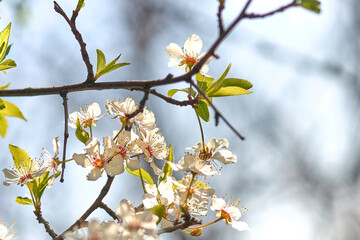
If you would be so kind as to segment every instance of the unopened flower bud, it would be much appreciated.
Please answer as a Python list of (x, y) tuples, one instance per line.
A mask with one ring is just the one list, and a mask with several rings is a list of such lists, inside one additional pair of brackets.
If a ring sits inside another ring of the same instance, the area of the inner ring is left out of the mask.
[(203, 228), (200, 228), (192, 230), (189, 234), (192, 236), (193, 236), (197, 237), (201, 235), (203, 230), (201, 229)]

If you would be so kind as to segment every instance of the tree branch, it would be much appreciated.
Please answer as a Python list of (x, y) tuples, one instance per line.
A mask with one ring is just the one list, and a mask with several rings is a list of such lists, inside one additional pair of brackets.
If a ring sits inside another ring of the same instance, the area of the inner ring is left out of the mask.
[(118, 221), (119, 220), (115, 212), (104, 203), (102, 201), (99, 205), (99, 208), (102, 208), (106, 212), (116, 221)]
[(64, 114), (65, 125), (64, 126), (64, 135), (63, 152), (63, 159), (61, 175), (60, 182), (64, 182), (64, 175), (66, 158), (67, 140), (69, 136), (68, 129), (68, 115), (67, 93), (65, 92), (66, 93), (62, 93), (59, 95), (63, 98)]
[(84, 214), (73, 224), (59, 236), (56, 238), (54, 239), (59, 240), (63, 239), (64, 234), (68, 231), (72, 231), (76, 226), (78, 226), (87, 219), (88, 216), (101, 205), (103, 199), (107, 194), (110, 189), (112, 183), (114, 179), (114, 177), (112, 177), (108, 176), (108, 178), (106, 184), (105, 184), (96, 200), (94, 202)]
[(290, 3), (270, 12), (263, 14), (256, 14), (254, 13), (246, 14), (246, 18), (252, 19), (259, 18), (264, 18), (286, 10), (289, 8), (296, 6), (298, 6), (296, 0), (295, 0)]
[(34, 213), (36, 216), (36, 218), (39, 223), (44, 225), (46, 231), (52, 238), (56, 238), (58, 236), (51, 228), (49, 224), (50, 223), (46, 221), (43, 217), (40, 208), (39, 210), (35, 210)]
[(55, 0), (54, 2), (54, 8), (56, 12), (63, 16), (66, 21), (70, 27), (74, 35), (80, 46), (80, 47), (82, 58), (86, 66), (88, 74), (87, 78), (85, 82), (86, 83), (90, 83), (95, 82), (94, 74), (93, 71), (93, 67), (90, 61), (88, 53), (86, 49), (86, 44), (83, 40), (81, 33), (77, 30), (75, 23), (75, 22), (77, 15), (77, 11), (73, 11), (73, 14), (71, 20), (70, 20), (66, 14), (60, 6)]

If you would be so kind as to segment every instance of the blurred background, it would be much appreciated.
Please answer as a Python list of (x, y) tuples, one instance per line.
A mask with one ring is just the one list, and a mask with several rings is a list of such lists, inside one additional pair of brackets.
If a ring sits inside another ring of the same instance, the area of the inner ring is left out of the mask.
[[(217, 50), (220, 59), (209, 63), (209, 75), (218, 78), (231, 61), (232, 67), (228, 76), (246, 79), (253, 83), (253, 94), (215, 100), (215, 104), (247, 140), (242, 141), (221, 121), (217, 128), (212, 120), (204, 126), (206, 141), (212, 137), (229, 139), (230, 149), (238, 155), (238, 164), (224, 167), (221, 175), (207, 179), (216, 190), (217, 196), (232, 195), (234, 199), (240, 198), (248, 210), (241, 218), (251, 226), (251, 232), (239, 232), (222, 222), (207, 228), (198, 239), (231, 239), (254, 240), (260, 239), (295, 240), (336, 239), (360, 239), (360, 150), (359, 146), (360, 88), (359, 80), (360, 42), (360, 2), (355, 0), (323, 0), (321, 6), (322, 12), (318, 15), (301, 8), (295, 8), (265, 19), (243, 21)], [(208, 49), (217, 36), (217, 0), (179, 1), (134, 0), (128, 1), (103, 0), (99, 1), (87, 1), (77, 20), (77, 25), (85, 40), (92, 63), (96, 66), (96, 49), (101, 49), (109, 61), (121, 53), (121, 60), (132, 64), (98, 79), (101, 81), (115, 81), (164, 78), (168, 73), (181, 74), (182, 69), (168, 68), (165, 47), (173, 41), (181, 46), (191, 34), (198, 34), (204, 42), (203, 52)], [(0, 29), (4, 29), (11, 20), (12, 24), (10, 40), (14, 44), (9, 55), (19, 66), (0, 76), (1, 85), (11, 81), (11, 88), (56, 86), (81, 82), (86, 79), (86, 69), (81, 57), (78, 45), (64, 19), (54, 11), (52, 1), (19, 0), (2, 0), (0, 4)], [(14, 165), (7, 144), (16, 145), (26, 150), (30, 156), (39, 158), (43, 147), (52, 152), (52, 139), (58, 135), (63, 140), (63, 116), (62, 99), (58, 96), (4, 98), (20, 107), (28, 121), (7, 118), (10, 122), (6, 139), (0, 138), (0, 169)], [(52, 188), (45, 191), (42, 201), (43, 216), (59, 234), (75, 221), (93, 202), (106, 180), (105, 176), (95, 182), (86, 181), (87, 170), (69, 162), (66, 167), (64, 184), (56, 182)], [(174, 146), (176, 160), (180, 159), (188, 147), (195, 145), (201, 138), (192, 108), (171, 106), (151, 95), (147, 107), (155, 113), (159, 127), (165, 135), (167, 143)], [(14, 199), (27, 194), (27, 189), (16, 186), (7, 187), (0, 184), (0, 218), (10, 225), (15, 221), (19, 239), (49, 239), (42, 225), (37, 224), (32, 207), (15, 204)], [(111, 191), (104, 201), (114, 209), (123, 197), (140, 204), (141, 195), (139, 179), (127, 174), (123, 174), (115, 178)], [(69, 110), (97, 101), (105, 111), (105, 100), (131, 96), (139, 101), (143, 94), (121, 90), (69, 93)], [(254, 0), (249, 12), (264, 13), (289, 2), (281, 0)], [(227, 0), (223, 18), (227, 26), (240, 11), (245, 1)], [(100, 138), (118, 127), (116, 120), (104, 119), (94, 132)], [(74, 140), (74, 133), (71, 128), (67, 157), (83, 151), (83, 146)], [(60, 0), (58, 2), (70, 16), (78, 1)], [(193, 238), (180, 232), (176, 234), (162, 234), (161, 239), (188, 239)], [(106, 213), (98, 209), (90, 218), (107, 219)], [(170, 88), (186, 87), (181, 84), (157, 89), (165, 95)], [(179, 99), (187, 96), (178, 94)], [(204, 222), (212, 220), (211, 215)]]

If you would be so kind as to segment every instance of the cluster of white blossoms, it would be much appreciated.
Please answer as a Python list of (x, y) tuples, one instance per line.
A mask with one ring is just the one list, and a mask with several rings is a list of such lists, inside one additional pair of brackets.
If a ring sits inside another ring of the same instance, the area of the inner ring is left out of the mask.
[(11, 232), (11, 230), (15, 223), (11, 226), (10, 227), (6, 226), (4, 222), (2, 221), (0, 221), (0, 239), (3, 240), (15, 240), (16, 238), (16, 232)]
[[(116, 100), (107, 100), (105, 104), (106, 110), (102, 113), (100, 105), (96, 102), (75, 111), (69, 115), (69, 126), (75, 129), (75, 135), (84, 145), (84, 150), (73, 154), (71, 159), (60, 161), (58, 156), (60, 146), (58, 137), (53, 140), (54, 155), (44, 149), (41, 157), (43, 161), (39, 163), (36, 159), (14, 159), (15, 166), (11, 169), (3, 169), (6, 179), (3, 183), (7, 185), (14, 183), (22, 186), (27, 185), (32, 195), (32, 200), (21, 197), (19, 201), (29, 200), (34, 205), (36, 210), (40, 210), (40, 198), (45, 187), (51, 187), (61, 172), (59, 165), (71, 161), (89, 170), (86, 178), (91, 181), (95, 181), (105, 174), (109, 177), (115, 177), (127, 171), (141, 179), (143, 193), (141, 204), (134, 208), (131, 202), (127, 200), (122, 200), (116, 210), (109, 215), (118, 220), (99, 222), (95, 220), (87, 222), (84, 227), (67, 232), (64, 237), (69, 240), (90, 239), (114, 240), (118, 239), (125, 240), (156, 240), (160, 233), (181, 229), (193, 236), (199, 236), (204, 228), (222, 220), (227, 224), (240, 231), (249, 230), (247, 223), (239, 220), (245, 208), (238, 208), (239, 201), (232, 203), (228, 203), (222, 198), (216, 197), (214, 189), (203, 181), (208, 177), (221, 174), (222, 164), (226, 165), (237, 163), (237, 156), (228, 150), (229, 142), (225, 139), (211, 138), (207, 144), (204, 140), (189, 148), (193, 153), (187, 152), (177, 163), (173, 162), (172, 148), (168, 146), (163, 135), (157, 126), (154, 113), (142, 105), (142, 111), (132, 98), (128, 97), (124, 101)], [(166, 49), (167, 54), (172, 57), (169, 62), (169, 66), (185, 66), (188, 72), (205, 54), (199, 55), (202, 45), (202, 40), (194, 34), (186, 41), (183, 50), (177, 44), (171, 43)], [(115, 122), (113, 131), (109, 134), (98, 138), (93, 135), (93, 128), (101, 126), (100, 121), (104, 116), (110, 116)], [(209, 209), (216, 213), (215, 221), (202, 225), (197, 218), (207, 215)], [(13, 235), (0, 224), (0, 239), (13, 239)], [(172, 174), (173, 171), (182, 173), (183, 177), (177, 180)], [(151, 168), (155, 179), (143, 169)], [(22, 150), (12, 149), (21, 152), (15, 156), (27, 156)], [(201, 71), (206, 72), (209, 68), (204, 64)], [(42, 179), (36, 184), (29, 184), (36, 179)], [(180, 227), (183, 222), (185, 227)], [(180, 62), (172, 58), (180, 59)]]

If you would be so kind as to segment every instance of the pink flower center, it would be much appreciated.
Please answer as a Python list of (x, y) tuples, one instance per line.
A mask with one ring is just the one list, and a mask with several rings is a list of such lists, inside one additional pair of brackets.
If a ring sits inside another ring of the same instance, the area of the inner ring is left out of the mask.
[(30, 173), (28, 173), (20, 177), (20, 183), (22, 184), (27, 183), (25, 182), (29, 179), (32, 179), (32, 177)]
[(100, 158), (97, 159), (93, 161), (93, 166), (95, 167), (102, 168), (103, 167), (103, 163), (104, 163), (102, 159)]
[(146, 149), (147, 149), (150, 155), (151, 158), (153, 155), (153, 151), (150, 145), (148, 145)]
[(90, 119), (86, 119), (83, 123), (84, 127), (87, 128), (85, 127), (90, 127), (93, 123), (94, 122), (93, 118), (88, 118)]
[(128, 153), (127, 152), (126, 148), (120, 145), (118, 145), (117, 148), (119, 149), (118, 154), (122, 155), (120, 156), (124, 156)]

